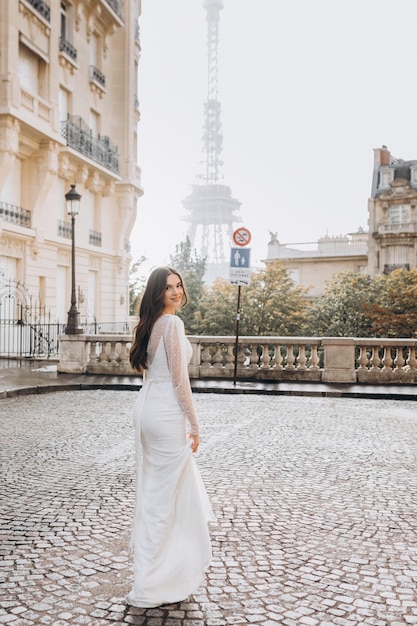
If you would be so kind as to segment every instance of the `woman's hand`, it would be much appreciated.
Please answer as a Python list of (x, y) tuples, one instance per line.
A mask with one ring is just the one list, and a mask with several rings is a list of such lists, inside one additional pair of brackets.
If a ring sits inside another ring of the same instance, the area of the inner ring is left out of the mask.
[(200, 441), (200, 439), (199, 435), (197, 435), (189, 434), (189, 438), (191, 439), (191, 444), (190, 446), (193, 453), (196, 453), (198, 449)]

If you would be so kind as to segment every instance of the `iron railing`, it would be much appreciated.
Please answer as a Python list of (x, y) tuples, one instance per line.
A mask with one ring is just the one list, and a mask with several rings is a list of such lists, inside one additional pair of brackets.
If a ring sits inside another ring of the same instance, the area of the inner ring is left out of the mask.
[(92, 65), (90, 65), (90, 79), (95, 81), (96, 82), (102, 87), (103, 87), (104, 89), (106, 80), (104, 74), (96, 67)]
[(58, 220), (58, 236), (59, 236), (71, 239), (72, 237), (72, 223), (61, 220)]
[(121, 8), (121, 1), (119, 0), (105, 0), (105, 1), (120, 18), (122, 17)]
[(27, 0), (30, 5), (46, 20), (50, 23), (50, 7), (42, 0)]
[(100, 247), (102, 246), (102, 233), (94, 230), (90, 230), (89, 233), (89, 244), (92, 245)]
[(114, 172), (119, 174), (119, 156), (117, 146), (112, 142), (108, 136), (101, 136), (94, 138), (91, 130), (81, 117), (68, 115), (68, 119), (61, 123), (61, 135), (66, 141), (68, 145)]
[(13, 205), (2, 201), (0, 201), (0, 217), (6, 221), (28, 228), (32, 227), (31, 226), (31, 211), (18, 206)]
[(63, 37), (61, 35), (59, 45), (59, 50), (64, 53), (74, 61), (77, 61), (77, 51), (70, 42)]

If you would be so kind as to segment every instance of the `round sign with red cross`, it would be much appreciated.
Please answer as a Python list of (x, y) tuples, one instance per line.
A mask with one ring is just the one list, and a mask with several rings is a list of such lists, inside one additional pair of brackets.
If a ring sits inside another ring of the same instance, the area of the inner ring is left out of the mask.
[(250, 231), (246, 228), (244, 227), (240, 227), (233, 232), (233, 234), (232, 238), (234, 243), (238, 246), (243, 247), (249, 244), (251, 240), (251, 235)]

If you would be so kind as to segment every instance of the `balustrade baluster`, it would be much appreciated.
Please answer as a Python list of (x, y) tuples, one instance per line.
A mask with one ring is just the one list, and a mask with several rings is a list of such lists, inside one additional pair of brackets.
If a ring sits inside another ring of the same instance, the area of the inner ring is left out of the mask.
[(234, 368), (234, 346), (231, 344), (227, 345), (226, 362), (225, 368), (229, 370)]
[(391, 348), (389, 347), (385, 347), (384, 350), (384, 356), (382, 361), (383, 365), (384, 365), (383, 370), (391, 370), (393, 361), (392, 359), (391, 352)]
[(269, 345), (261, 345), (261, 350), (262, 350), (261, 354), (260, 363), (261, 363), (260, 368), (263, 369), (269, 369), (270, 367)]
[(309, 369), (312, 370), (318, 370), (319, 368), (319, 364), (320, 360), (318, 354), (318, 346), (314, 345), (312, 346), (311, 347), (311, 364)]
[(379, 352), (380, 348), (378, 346), (374, 346), (372, 350), (372, 357), (370, 360), (370, 362), (372, 366), (371, 370), (379, 370), (380, 360)]
[(107, 342), (103, 341), (101, 341), (100, 343), (99, 341), (100, 348), (99, 361), (102, 362), (108, 362), (109, 360), (107, 350)]
[(237, 358), (238, 366), (242, 367), (245, 365), (246, 359), (245, 347), (242, 343), (239, 347)]
[(117, 342), (115, 341), (111, 341), (110, 344), (110, 353), (109, 357), (110, 365), (117, 365), (119, 361), (118, 362), (117, 346)]
[(258, 352), (258, 345), (256, 344), (252, 344), (250, 357), (249, 368), (250, 369), (258, 369), (258, 359), (259, 361)]
[(98, 361), (97, 347), (97, 343), (96, 341), (92, 341), (90, 342), (89, 361), (95, 363)]
[(209, 366), (211, 365), (211, 355), (210, 348), (209, 344), (202, 344), (203, 348), (201, 356), (202, 365)]
[(302, 370), (303, 370), (307, 369), (306, 365), (307, 359), (305, 352), (305, 345), (299, 345), (299, 350), (297, 362), (297, 369)]
[(406, 362), (410, 370), (413, 370), (417, 369), (417, 361), (415, 351), (415, 347), (410, 347), (409, 350), (409, 354)]
[(401, 347), (397, 347), (396, 350), (396, 355), (394, 361), (395, 366), (394, 371), (402, 371), (405, 364), (405, 360), (403, 354), (403, 348)]
[(281, 352), (281, 345), (275, 343), (274, 348), (274, 355), (272, 361), (273, 365), (273, 369), (282, 370), (283, 368), (282, 364), (283, 360), (283, 358)]
[(221, 346), (218, 342), (215, 349), (215, 353), (213, 357), (213, 366), (217, 369), (221, 369), (223, 364), (223, 357), (221, 351)]
[(288, 370), (294, 370), (295, 368), (295, 358), (293, 349), (293, 345), (288, 345), (287, 348), (286, 360), (286, 364), (285, 369)]
[(121, 364), (126, 364), (129, 360), (129, 352), (128, 342), (120, 342), (120, 349), (119, 360)]
[(360, 346), (360, 353), (357, 362), (359, 366), (358, 369), (367, 369), (368, 361), (369, 361), (367, 351), (367, 347), (365, 346)]

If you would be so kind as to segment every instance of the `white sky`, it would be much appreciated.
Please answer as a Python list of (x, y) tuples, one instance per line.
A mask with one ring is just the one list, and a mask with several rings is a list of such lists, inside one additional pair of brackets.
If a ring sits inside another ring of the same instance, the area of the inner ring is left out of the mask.
[[(266, 257), (270, 231), (277, 232), (280, 243), (314, 241), (324, 235), (345, 234), (367, 226), (367, 203), (371, 187), (374, 148), (386, 144), (396, 158), (417, 159), (417, 38), (417, 0), (226, 0), (220, 15), (219, 72), (219, 99), (222, 104), (224, 182), (241, 203), (242, 224), (252, 232), (252, 265), (261, 266), (260, 260)], [(203, 107), (207, 90), (206, 12), (202, 0), (142, 0), (141, 35), (142, 52), (139, 67), (139, 95), (141, 115), (139, 126), (139, 158), (145, 195), (139, 200), (137, 220), (131, 238), (133, 259), (143, 254), (148, 258), (144, 273), (152, 266), (167, 262), (176, 245), (185, 238), (187, 227), (181, 202), (190, 192), (202, 162)]]

